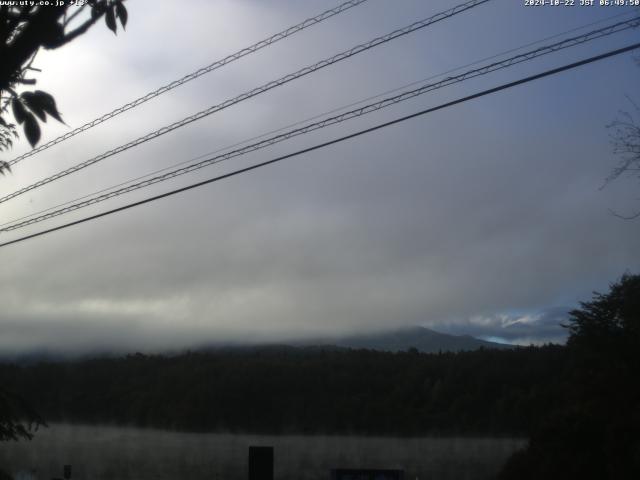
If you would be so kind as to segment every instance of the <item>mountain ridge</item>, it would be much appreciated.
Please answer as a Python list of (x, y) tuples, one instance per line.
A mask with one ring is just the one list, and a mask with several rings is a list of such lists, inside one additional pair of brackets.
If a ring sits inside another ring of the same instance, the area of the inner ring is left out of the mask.
[[(482, 340), (469, 335), (454, 335), (438, 332), (422, 326), (408, 326), (368, 333), (354, 333), (339, 335), (330, 335), (266, 342), (212, 342), (189, 348), (170, 351), (145, 351), (146, 354), (169, 355), (178, 355), (185, 351), (205, 352), (209, 351), (228, 352), (251, 350), (269, 350), (280, 349), (284, 350), (345, 349), (363, 349), (387, 352), (400, 352), (414, 348), (422, 353), (456, 352), (477, 350), (481, 348), (492, 349), (503, 349), (516, 348), (516, 345), (503, 344)], [(17, 354), (0, 354), (0, 363), (36, 364), (42, 362), (72, 362), (92, 358), (114, 358), (134, 354), (134, 352), (114, 351), (109, 350), (79, 353), (67, 352), (58, 352), (42, 349)]]
[(482, 340), (468, 335), (454, 335), (443, 333), (421, 326), (411, 326), (371, 333), (321, 337), (288, 342), (290, 345), (305, 347), (333, 346), (342, 348), (365, 349), (393, 352), (403, 351), (414, 348), (423, 353), (454, 352), (474, 350), (481, 348), (492, 348), (496, 349), (515, 348), (515, 346)]

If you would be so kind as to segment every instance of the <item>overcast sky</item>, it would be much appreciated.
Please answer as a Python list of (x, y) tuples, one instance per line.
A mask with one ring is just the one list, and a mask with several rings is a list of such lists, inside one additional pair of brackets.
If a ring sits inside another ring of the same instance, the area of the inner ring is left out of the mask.
[[(0, 249), (0, 352), (22, 352), (34, 349), (89, 351), (96, 349), (141, 350), (178, 349), (213, 341), (287, 338), (421, 324), (440, 331), (524, 344), (563, 340), (565, 313), (627, 272), (639, 272), (640, 221), (623, 221), (609, 212), (628, 214), (640, 209), (640, 182), (629, 177), (600, 188), (618, 159), (612, 155), (606, 125), (630, 105), (627, 95), (640, 101), (637, 87), (640, 71), (630, 53), (460, 105), (258, 170), (69, 229)], [(524, 1), (494, 0), (489, 3), (246, 101), (54, 183), (0, 205), (0, 219), (4, 222), (195, 157), (351, 103), (628, 10), (618, 7), (524, 7)], [(68, 127), (51, 121), (44, 126), (44, 142), (158, 87), (337, 4), (328, 0), (190, 0), (186, 2), (131, 0), (127, 30), (115, 36), (102, 24), (62, 49), (39, 55), (38, 87), (54, 94)], [(350, 47), (458, 4), (454, 1), (373, 0), (190, 83), (19, 164), (0, 183), (3, 194)], [(4, 241), (280, 155), (512, 80), (638, 41), (637, 29), (440, 90), (368, 116), (312, 134), (44, 223), (2, 235)], [(25, 140), (4, 158), (9, 159), (29, 149)]]

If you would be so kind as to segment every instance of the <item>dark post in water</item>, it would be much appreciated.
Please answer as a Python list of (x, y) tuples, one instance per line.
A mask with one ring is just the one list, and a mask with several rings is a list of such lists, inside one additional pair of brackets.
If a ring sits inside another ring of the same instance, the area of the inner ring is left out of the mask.
[(267, 446), (249, 446), (249, 480), (274, 480), (274, 451), (273, 447)]

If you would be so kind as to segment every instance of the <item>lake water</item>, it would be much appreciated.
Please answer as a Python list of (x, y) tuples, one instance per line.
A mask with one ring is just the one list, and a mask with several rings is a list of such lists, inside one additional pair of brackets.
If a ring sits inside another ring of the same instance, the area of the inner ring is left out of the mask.
[(195, 434), (131, 428), (57, 425), (39, 431), (31, 442), (0, 443), (0, 467), (19, 478), (45, 480), (61, 477), (63, 464), (72, 464), (72, 479), (85, 480), (162, 480), (166, 479), (213, 480), (246, 480), (248, 476), (248, 447), (253, 444), (274, 446), (275, 480), (328, 480), (330, 468), (392, 468), (405, 470), (405, 480), (423, 479), (448, 480), (477, 480), (490, 478), (499, 470), (510, 454), (527, 443), (522, 439), (498, 438), (453, 438), (449, 437), (395, 438), (348, 436), (273, 436), (226, 434)]

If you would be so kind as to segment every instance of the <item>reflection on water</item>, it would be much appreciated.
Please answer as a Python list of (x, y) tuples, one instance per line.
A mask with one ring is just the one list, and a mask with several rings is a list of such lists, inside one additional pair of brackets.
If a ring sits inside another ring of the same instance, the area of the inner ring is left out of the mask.
[(132, 479), (141, 480), (187, 479), (192, 480), (246, 480), (248, 476), (248, 445), (270, 445), (275, 447), (275, 480), (328, 480), (330, 468), (392, 468), (405, 470), (405, 479), (471, 480), (491, 478), (513, 451), (524, 446), (525, 440), (504, 438), (393, 438), (342, 436), (274, 436), (223, 434), (194, 434), (130, 428), (54, 425), (38, 432), (32, 442), (8, 443), (0, 444), (0, 467), (24, 479), (49, 480), (55, 477), (62, 477), (63, 464), (72, 464), (74, 480)]

